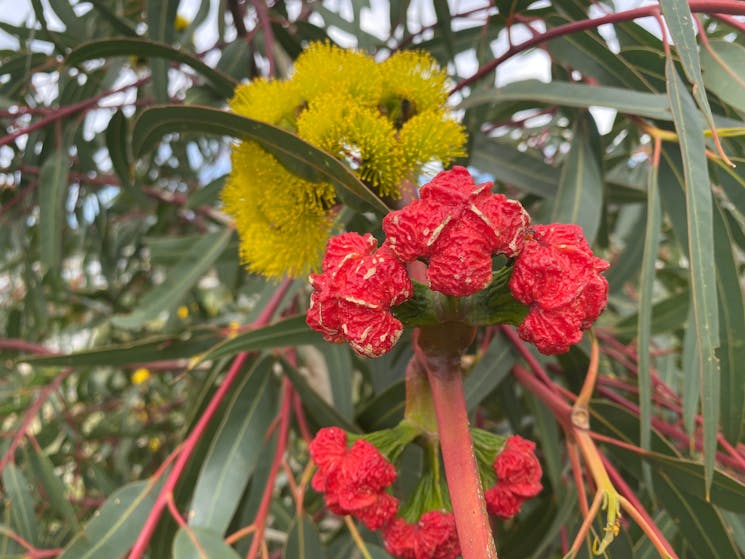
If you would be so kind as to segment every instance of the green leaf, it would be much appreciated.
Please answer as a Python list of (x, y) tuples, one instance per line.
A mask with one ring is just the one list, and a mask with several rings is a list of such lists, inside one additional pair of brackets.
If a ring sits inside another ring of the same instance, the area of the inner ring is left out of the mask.
[(170, 269), (166, 280), (142, 298), (137, 308), (128, 315), (117, 315), (112, 318), (112, 324), (118, 327), (128, 329), (134, 329), (142, 327), (146, 322), (155, 318), (163, 311), (168, 311), (175, 307), (210, 268), (226, 247), (233, 233), (233, 229), (227, 228), (220, 232), (206, 235), (194, 245), (192, 251)]
[(113, 168), (117, 175), (120, 179), (123, 187), (130, 187), (132, 170), (131, 169), (128, 139), (129, 133), (127, 119), (120, 108), (114, 114), (110, 120), (106, 132), (106, 142)]
[(5, 491), (5, 501), (4, 505), (9, 511), (11, 525), (16, 533), (33, 545), (38, 545), (38, 524), (35, 516), (33, 499), (30, 490), (31, 486), (23, 473), (14, 463), (10, 462), (5, 467), (2, 473), (2, 480)]
[(376, 395), (373, 399), (366, 403), (359, 412), (357, 417), (357, 421), (367, 432), (395, 427), (404, 418), (405, 402), (405, 383), (402, 381), (390, 385), (387, 389)]
[(297, 391), (310, 419), (320, 427), (337, 426), (349, 432), (356, 433), (360, 432), (360, 428), (345, 418), (332, 406), (327, 403), (309, 383), (303, 375), (294, 367), (287, 362), (283, 362), (283, 370), (289, 378), (295, 390)]
[(738, 443), (745, 418), (745, 357), (745, 311), (744, 298), (738, 275), (736, 260), (733, 249), (736, 245), (730, 226), (719, 202), (715, 200), (714, 225), (715, 257), (717, 264), (717, 292), (719, 299), (719, 317), (721, 338), (719, 352), (722, 390), (721, 391), (721, 412), (722, 432), (727, 440), (734, 445)]
[(248, 331), (224, 342), (216, 346), (202, 357), (202, 360), (211, 360), (228, 355), (232, 355), (244, 351), (252, 351), (304, 344), (315, 344), (324, 343), (320, 335), (309, 327), (305, 321), (305, 314), (284, 319), (268, 326)]
[(154, 505), (161, 484), (150, 481), (138, 481), (126, 485), (114, 492), (98, 510), (85, 527), (85, 531), (68, 544), (59, 559), (109, 559), (123, 556), (131, 546), (143, 527), (150, 511)]
[(195, 487), (190, 509), (189, 525), (193, 527), (206, 527), (220, 535), (226, 531), (242, 497), (245, 488), (253, 474), (266, 433), (276, 414), (276, 394), (271, 376), (274, 359), (266, 358), (257, 363), (250, 372), (244, 374), (240, 384), (233, 389), (234, 395), (227, 407), (219, 427), (212, 439), (212, 444), (204, 461)]
[(464, 389), (467, 408), (469, 412), (473, 411), (479, 403), (490, 394), (509, 372), (516, 360), (516, 356), (513, 345), (509, 343), (500, 335), (495, 335), (485, 352), (474, 367), (467, 375), (464, 382)]
[[(694, 28), (694, 20), (687, 0), (660, 0), (660, 6), (684, 71), (688, 79), (693, 85), (693, 95), (711, 129), (716, 128), (707, 97), (703, 78), (701, 72), (701, 66)], [(666, 67), (666, 76), (670, 75)]]
[(28, 454), (29, 464), (33, 472), (36, 479), (43, 489), (50, 507), (56, 511), (65, 522), (66, 527), (74, 531), (78, 531), (80, 527), (74, 510), (66, 495), (66, 489), (61, 479), (54, 471), (54, 467), (49, 457), (40, 450), (35, 449)]
[(180, 528), (173, 542), (173, 559), (239, 559), (240, 557), (236, 551), (228, 545), (222, 537), (215, 531), (199, 527), (195, 527), (187, 529)]
[(590, 85), (557, 81), (546, 83), (535, 80), (526, 80), (512, 83), (497, 89), (476, 94), (461, 102), (460, 107), (465, 109), (484, 105), (516, 100), (522, 101), (529, 100), (547, 104), (568, 107), (587, 108), (591, 106), (607, 107), (623, 113), (668, 121), (673, 119), (667, 98), (663, 95), (642, 92), (616, 87)]
[(114, 30), (123, 35), (133, 37), (137, 35), (137, 32), (131, 21), (125, 18), (119, 16), (102, 0), (87, 0), (92, 4), (93, 9), (100, 13), (112, 26)]
[(716, 94), (720, 99), (741, 111), (745, 111), (745, 47), (739, 44), (720, 40), (710, 40), (707, 47), (701, 52), (701, 63), (704, 82), (708, 90)]
[[(174, 26), (179, 0), (146, 0), (146, 19), (148, 26), (148, 36), (153, 40), (162, 42), (168, 45), (174, 42), (175, 36)], [(164, 103), (168, 102), (168, 66), (165, 60), (159, 59), (150, 62), (150, 67), (153, 87), (157, 102)]]
[(354, 417), (353, 388), (353, 366), (349, 347), (345, 344), (321, 344), (320, 349), (325, 359), (334, 406), (339, 413), (351, 422)]
[(523, 192), (535, 194), (544, 198), (554, 197), (558, 189), (558, 174), (556, 169), (547, 164), (541, 159), (527, 153), (520, 152), (515, 146), (489, 138), (479, 133), (474, 143), (471, 153), (470, 164), (480, 170), (491, 174), (496, 180), (518, 188)]
[(452, 29), (450, 9), (447, 0), (433, 0), (433, 5), (436, 17), (436, 27), (443, 44), (450, 60), (454, 59), (455, 55), (453, 34)]
[(193, 357), (209, 348), (222, 339), (213, 329), (202, 329), (184, 333), (180, 337), (169, 336), (154, 336), (127, 343), (100, 347), (95, 349), (63, 355), (41, 356), (25, 356), (19, 357), (18, 362), (25, 362), (37, 367), (46, 366), (69, 366), (74, 367), (97, 366), (117, 366), (154, 361)]
[(62, 258), (62, 243), (64, 227), (65, 207), (65, 200), (68, 183), (67, 179), (70, 166), (69, 158), (64, 151), (60, 150), (53, 153), (42, 165), (39, 178), (39, 221), (40, 251), (41, 261), (46, 265), (48, 270), (58, 272)]
[[(218, 94), (226, 98), (232, 97), (237, 82), (228, 75), (209, 66), (196, 57), (183, 50), (176, 49), (167, 44), (142, 38), (116, 38), (97, 40), (85, 43), (74, 49), (66, 58), (66, 64), (72, 66), (78, 65), (86, 60), (118, 56), (132, 56), (162, 59), (178, 62), (188, 66), (206, 78)], [(168, 102), (166, 97), (162, 102)], [(166, 4), (165, 0), (161, 4)]]
[(325, 559), (325, 553), (320, 540), (320, 535), (316, 529), (315, 525), (307, 514), (303, 514), (301, 518), (296, 520), (291, 529), (282, 556), (288, 559)]
[(152, 147), (163, 134), (174, 132), (191, 132), (227, 135), (242, 139), (250, 139), (258, 142), (273, 154), (281, 154), (283, 165), (287, 160), (293, 163), (292, 172), (302, 172), (305, 179), (317, 182), (323, 180), (328, 181), (359, 199), (369, 204), (378, 212), (387, 213), (389, 208), (375, 195), (345, 166), (330, 155), (305, 142), (293, 134), (275, 126), (220, 110), (203, 107), (162, 106), (147, 109), (141, 113), (134, 126), (132, 141), (134, 154), (138, 156)]
[(637, 350), (638, 354), (639, 397), (640, 411), (640, 443), (642, 448), (649, 449), (651, 442), (652, 393), (650, 356), (653, 308), (652, 303), (656, 264), (658, 255), (661, 224), (662, 220), (659, 194), (657, 185), (658, 175), (658, 166), (652, 164), (648, 179), (647, 198), (647, 216), (644, 240), (644, 251), (640, 276)]
[(563, 223), (574, 223), (581, 226), (589, 243), (593, 242), (600, 223), (603, 195), (603, 182), (601, 168), (596, 147), (599, 143), (599, 137), (592, 117), (588, 114), (584, 114), (579, 117), (574, 130), (574, 137), (570, 151), (563, 165), (551, 221)]
[(691, 290), (698, 348), (698, 365), (703, 421), (703, 435), (706, 487), (710, 486), (713, 474), (719, 421), (720, 382), (718, 361), (715, 351), (719, 343), (716, 277), (711, 271), (716, 269), (712, 223), (713, 218), (712, 201), (701, 119), (676, 70), (672, 58), (666, 60), (666, 75), (671, 106), (680, 143), (685, 179)]

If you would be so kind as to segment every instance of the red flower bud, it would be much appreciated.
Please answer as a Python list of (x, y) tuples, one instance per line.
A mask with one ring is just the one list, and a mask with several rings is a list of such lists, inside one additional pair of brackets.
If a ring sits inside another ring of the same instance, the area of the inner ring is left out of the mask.
[(524, 501), (539, 494), (542, 489), (541, 479), (542, 471), (540, 464), (534, 453), (535, 443), (516, 435), (509, 438), (501, 452), (495, 460), (493, 467), (498, 479), (496, 485), (485, 492), (488, 513), (501, 518), (511, 518), (518, 513)]
[(523, 500), (501, 485), (497, 485), (489, 489), (485, 493), (485, 500), (489, 514), (505, 519), (511, 518), (518, 514), (522, 504)]
[(399, 304), (412, 296), (413, 289), (404, 266), (386, 244), (376, 251), (377, 243), (370, 233), (363, 236), (353, 233), (347, 233), (329, 240), (321, 274), (311, 274), (310, 282), (314, 289), (306, 320), (312, 328), (322, 333), (326, 340), (333, 343), (347, 341), (358, 354), (369, 357), (376, 357), (388, 352), (401, 335), (404, 326), (390, 314), (390, 306)]
[(350, 449), (346, 448), (347, 437), (345, 432), (335, 427), (320, 429), (310, 446), (310, 454), (318, 469), (312, 480), (312, 488), (323, 493), (327, 507), (336, 514), (343, 515), (352, 514), (370, 529), (374, 530), (382, 528), (396, 515), (398, 508), (398, 500), (384, 491), (396, 480), (396, 472), (394, 467), (378, 450), (375, 446), (363, 439), (357, 440)]
[(491, 192), (491, 183), (476, 185), (467, 170), (460, 166), (448, 171), (443, 171), (421, 189), (421, 199), (400, 210), (388, 214), (383, 221), (383, 227), (392, 250), (406, 263), (419, 258), (430, 261), (427, 273), (432, 289), (454, 296), (468, 296), (486, 287), (491, 280), (492, 254), (504, 254), (512, 258), (522, 247), (525, 229), (529, 223), (529, 217), (519, 203)]
[(403, 559), (456, 559), (461, 552), (453, 514), (435, 510), (423, 514), (417, 524), (409, 524), (401, 518), (397, 518), (384, 529), (383, 536), (385, 547), (390, 554)]
[(604, 309), (607, 303), (608, 282), (600, 273), (608, 268), (608, 262), (594, 256), (579, 226), (568, 224), (535, 225), (525, 241), (523, 249), (516, 259), (509, 284), (513, 296), (519, 301), (531, 307), (528, 315), (517, 331), (524, 340), (534, 343), (541, 353), (552, 354), (567, 352), (570, 346), (580, 341), (583, 330), (588, 329)]

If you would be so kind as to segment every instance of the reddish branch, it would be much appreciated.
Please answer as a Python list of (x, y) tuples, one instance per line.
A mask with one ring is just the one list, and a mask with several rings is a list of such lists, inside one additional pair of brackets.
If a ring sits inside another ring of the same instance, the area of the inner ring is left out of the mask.
[[(129, 559), (138, 559), (142, 557), (146, 550), (170, 495), (178, 482), (191, 455), (200, 441), (209, 423), (240, 373), (249, 353), (241, 353), (236, 358), (222, 383), (213, 396), (193, 430), (182, 444), (178, 457), (161, 490), (129, 555)], [(253, 325), (258, 328), (267, 325), (291, 284), (291, 280), (285, 280), (280, 286)]]
[[(660, 8), (656, 5), (643, 7), (605, 15), (597, 18), (578, 21), (573, 22), (550, 29), (542, 33), (508, 49), (505, 53), (484, 65), (473, 75), (461, 81), (451, 90), (451, 94), (476, 81), (487, 75), (505, 61), (522, 52), (552, 39), (598, 27), (605, 24), (612, 24), (647, 17), (659, 16)], [(690, 10), (695, 13), (707, 13), (714, 14), (721, 19), (721, 14), (740, 15), (745, 15), (745, 2), (737, 0), (689, 0)]]

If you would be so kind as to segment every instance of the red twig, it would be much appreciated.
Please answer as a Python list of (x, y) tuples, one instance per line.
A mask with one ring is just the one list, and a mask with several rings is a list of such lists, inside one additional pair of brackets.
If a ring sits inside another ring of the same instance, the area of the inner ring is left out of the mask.
[[(573, 22), (550, 29), (536, 36), (510, 48), (503, 54), (483, 66), (471, 76), (458, 83), (450, 92), (452, 94), (487, 75), (506, 60), (526, 50), (558, 37), (594, 28), (604, 24), (612, 24), (647, 17), (654, 17), (660, 13), (658, 5), (652, 5), (609, 14), (597, 18), (578, 21)], [(740, 15), (745, 14), (745, 2), (737, 0), (689, 0), (689, 5), (692, 12)]]
[[(213, 396), (193, 430), (184, 442), (179, 453), (178, 457), (161, 490), (129, 555), (129, 559), (140, 559), (145, 552), (164, 508), (167, 504), (168, 495), (172, 493), (190, 457), (201, 438), (210, 421), (234, 382), (238, 378), (244, 363), (248, 357), (248, 353), (241, 353), (236, 358), (222, 383)], [(291, 280), (285, 280), (276, 291), (268, 304), (254, 323), (254, 327), (260, 327), (268, 323), (291, 284)]]
[(6, 465), (13, 457), (15, 451), (28, 430), (32, 422), (43, 405), (52, 393), (58, 390), (64, 380), (72, 373), (73, 369), (68, 368), (61, 371), (52, 382), (42, 389), (37, 399), (25, 412), (20, 426), (11, 440), (7, 450), (0, 459), (0, 473), (2, 473)]
[(138, 87), (148, 81), (151, 78), (148, 76), (134, 82), (115, 89), (103, 92), (93, 97), (77, 103), (58, 108), (44, 117), (38, 120), (26, 127), (0, 138), (0, 146), (5, 145), (29, 133), (81, 111), (89, 109), (97, 105), (100, 100), (111, 95), (124, 91), (133, 87)]
[(714, 13), (710, 16), (719, 20), (742, 33), (745, 33), (745, 22), (739, 20), (731, 16), (717, 13)]
[(0, 350), (8, 350), (45, 355), (57, 355), (58, 353), (47, 348), (39, 344), (35, 344), (24, 340), (12, 338), (0, 338)]
[(280, 412), (280, 425), (275, 453), (260, 505), (254, 523), (256, 527), (248, 554), (246, 559), (255, 559), (262, 542), (275, 482), (278, 471), (281, 465), (286, 448), (294, 389), (288, 378), (284, 376), (283, 383), (283, 397)]

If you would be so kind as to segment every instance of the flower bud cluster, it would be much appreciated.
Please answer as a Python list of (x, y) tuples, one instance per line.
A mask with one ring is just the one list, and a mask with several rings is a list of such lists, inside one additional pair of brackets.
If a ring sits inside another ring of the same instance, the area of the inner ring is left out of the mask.
[(405, 264), (418, 260), (427, 264), (426, 275), (431, 289), (452, 297), (466, 297), (483, 290), (493, 281), (493, 257), (501, 255), (513, 261), (509, 288), (515, 300), (530, 308), (518, 331), (522, 338), (535, 344), (544, 354), (564, 353), (577, 342), (604, 309), (607, 301), (608, 283), (601, 273), (609, 267), (607, 262), (594, 256), (580, 228), (575, 225), (554, 224), (530, 226), (530, 218), (520, 203), (491, 192), (491, 183), (475, 184), (465, 167), (456, 167), (440, 173), (420, 190), (421, 198), (385, 217), (382, 224), (387, 239), (379, 249), (371, 234), (346, 233), (329, 241), (321, 273), (310, 277), (314, 291), (307, 317), (308, 324), (331, 342), (347, 341), (359, 355), (376, 357), (387, 353), (400, 337), (404, 325), (391, 314), (391, 307), (401, 304), (414, 295)]
[(542, 473), (540, 463), (534, 453), (535, 443), (516, 435), (508, 438), (501, 453), (496, 456), (493, 466), (498, 482), (484, 493), (488, 512), (493, 515), (505, 519), (514, 517), (519, 511), (524, 501), (538, 495), (542, 489), (541, 479)]
[(310, 444), (310, 456), (318, 468), (311, 482), (312, 487), (323, 494), (326, 505), (334, 514), (354, 516), (370, 530), (381, 530), (386, 548), (392, 555), (405, 559), (455, 559), (461, 554), (453, 513), (437, 510), (425, 512), (415, 524), (409, 524), (402, 518), (395, 518), (399, 508), (399, 500), (386, 491), (397, 478), (395, 468), (374, 445), (363, 439), (358, 439), (348, 449), (346, 432), (336, 427), (322, 428)]

